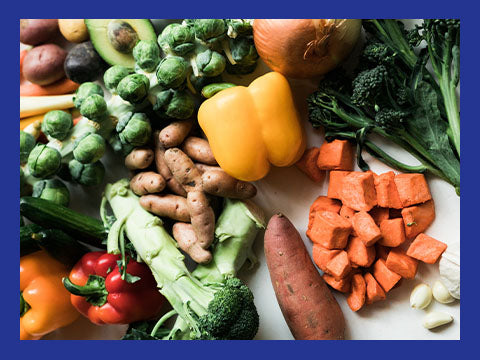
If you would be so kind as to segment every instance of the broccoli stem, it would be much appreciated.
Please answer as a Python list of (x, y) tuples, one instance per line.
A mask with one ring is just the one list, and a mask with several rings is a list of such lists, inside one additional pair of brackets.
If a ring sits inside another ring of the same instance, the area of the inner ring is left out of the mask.
[[(442, 76), (440, 79), (440, 87), (445, 106), (448, 121), (452, 134), (452, 139), (457, 153), (460, 157), (460, 117), (457, 98), (456, 91), (456, 85), (450, 80), (450, 76)], [(443, 70), (449, 72), (450, 68)]]

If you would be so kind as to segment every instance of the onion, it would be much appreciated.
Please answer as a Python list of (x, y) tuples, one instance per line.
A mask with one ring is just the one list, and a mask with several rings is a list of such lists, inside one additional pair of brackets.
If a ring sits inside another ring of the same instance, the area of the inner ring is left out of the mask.
[(357, 19), (255, 19), (253, 25), (254, 42), (258, 53), (262, 59), (272, 70), (277, 71), (290, 78), (308, 78), (325, 74), (334, 68), (349, 55), (359, 38), (361, 31), (361, 20)]

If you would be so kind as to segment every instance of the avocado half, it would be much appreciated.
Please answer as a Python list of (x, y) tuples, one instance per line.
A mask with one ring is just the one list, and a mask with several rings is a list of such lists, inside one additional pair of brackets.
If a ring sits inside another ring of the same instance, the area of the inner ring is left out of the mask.
[(157, 37), (153, 25), (149, 19), (84, 19), (89, 33), (91, 42), (100, 56), (110, 65), (120, 65), (134, 69), (135, 61), (131, 52), (131, 48), (120, 48), (117, 43), (117, 49), (111, 41), (112, 24), (120, 24), (124, 23), (124, 28), (130, 32), (136, 35), (137, 40), (151, 40), (156, 41)]

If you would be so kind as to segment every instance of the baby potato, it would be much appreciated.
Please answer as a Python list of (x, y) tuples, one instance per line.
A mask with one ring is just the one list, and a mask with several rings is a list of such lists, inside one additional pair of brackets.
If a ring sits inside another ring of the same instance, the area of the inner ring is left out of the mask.
[(58, 28), (58, 19), (20, 19), (20, 42), (29, 45), (38, 45), (47, 42), (53, 38), (57, 34)]
[(24, 59), (23, 68), (23, 74), (26, 80), (39, 85), (47, 85), (55, 82), (65, 77), (64, 63), (67, 53), (65, 50), (54, 44), (46, 44), (35, 47), (28, 51)]
[(74, 43), (80, 43), (84, 41), (88, 40), (89, 36), (86, 25), (85, 24), (84, 19), (58, 19), (58, 26), (61, 33), (64, 37), (67, 40)]

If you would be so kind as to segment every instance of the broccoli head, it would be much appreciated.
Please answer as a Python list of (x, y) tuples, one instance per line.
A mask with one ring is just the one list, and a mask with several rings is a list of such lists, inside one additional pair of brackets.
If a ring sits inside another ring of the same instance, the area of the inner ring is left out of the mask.
[(405, 121), (409, 115), (408, 111), (401, 110), (397, 110), (389, 108), (385, 108), (378, 111), (375, 116), (375, 122), (377, 126), (385, 130), (390, 133), (396, 130), (399, 130), (403, 128)]
[(379, 65), (372, 69), (361, 71), (352, 82), (353, 89), (351, 99), (354, 104), (361, 106), (373, 106), (377, 103), (376, 98), (382, 95), (384, 90), (388, 75), (386, 67), (383, 65)]

